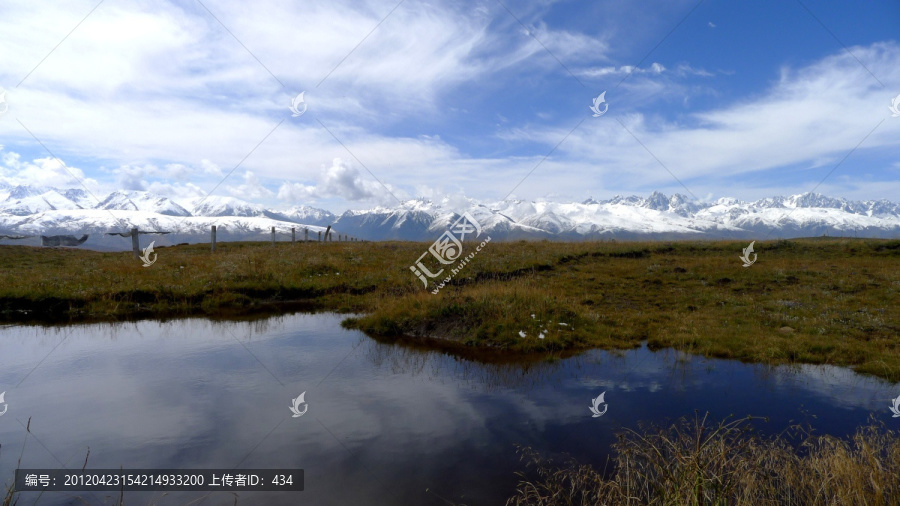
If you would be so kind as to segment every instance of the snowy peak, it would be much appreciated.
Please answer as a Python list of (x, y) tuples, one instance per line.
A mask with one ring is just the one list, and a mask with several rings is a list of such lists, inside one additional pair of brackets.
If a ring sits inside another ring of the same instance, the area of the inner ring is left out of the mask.
[(26, 216), (48, 211), (82, 209), (82, 207), (75, 201), (62, 194), (56, 190), (50, 190), (40, 194), (35, 194), (34, 192), (22, 191), (11, 193), (9, 197), (0, 203), (0, 212), (6, 213), (18, 216)]
[[(778, 196), (758, 200), (747, 205), (752, 208), (770, 209), (774, 208), (795, 209), (811, 209), (815, 208), (824, 209), (834, 209), (849, 213), (869, 216), (886, 215), (895, 215), (900, 214), (900, 204), (884, 200), (851, 201), (843, 198), (836, 198), (814, 193), (805, 193), (784, 197)], [(729, 199), (735, 204), (744, 204), (734, 199)]]
[(654, 191), (646, 201), (644, 202), (642, 206), (647, 208), (659, 211), (668, 211), (670, 206), (669, 203), (669, 198), (660, 192)]
[(97, 201), (93, 195), (82, 189), (67, 189), (63, 190), (55, 190), (66, 198), (77, 204), (80, 207), (85, 209), (94, 207), (97, 203)]
[(51, 188), (38, 187), (24, 186), (21, 185), (10, 188), (7, 199), (13, 199), (17, 200), (38, 196), (53, 189)]
[(265, 210), (264, 206), (250, 203), (232, 197), (216, 196), (208, 196), (206, 197), (199, 197), (180, 201), (181, 206), (189, 211), (191, 215), (212, 217), (223, 216), (256, 217), (262, 216)]
[(335, 232), (369, 240), (435, 240), (464, 213), (470, 213), (493, 240), (532, 239), (594, 240), (608, 238), (639, 239), (719, 238), (746, 239), (832, 235), (900, 238), (900, 204), (884, 200), (856, 201), (810, 193), (771, 197), (749, 202), (727, 197), (704, 203), (678, 193), (668, 196), (658, 191), (646, 196), (616, 196), (606, 201), (589, 198), (581, 202), (558, 202), (515, 200), (482, 203), (465, 197), (412, 199), (394, 207), (379, 206), (366, 210), (350, 210), (339, 215), (302, 204), (286, 209), (273, 209), (231, 197), (213, 196), (175, 201), (144, 191), (116, 191), (104, 196), (98, 204), (96, 196), (82, 189), (61, 189), (0, 184), (0, 230), (28, 235), (103, 233), (121, 228), (123, 222), (148, 230), (173, 230), (164, 240), (206, 242), (211, 224), (217, 226), (224, 240), (265, 240), (272, 227), (285, 234), (298, 226), (316, 233), (330, 224)]
[(111, 193), (101, 202), (94, 208), (98, 209), (109, 210), (137, 211), (150, 212), (170, 216), (190, 216), (191, 213), (171, 200), (145, 191), (127, 191), (119, 190)]
[(194, 216), (217, 217), (263, 217), (275, 220), (301, 224), (326, 226), (335, 220), (335, 216), (328, 211), (304, 205), (295, 206), (286, 210), (274, 210), (261, 205), (247, 202), (236, 198), (223, 196), (209, 196), (183, 200), (179, 203)]
[(269, 217), (281, 219), (298, 223), (326, 226), (334, 223), (337, 217), (332, 213), (328, 211), (304, 205), (298, 205), (290, 208), (284, 211), (276, 211), (270, 210), (266, 213)]

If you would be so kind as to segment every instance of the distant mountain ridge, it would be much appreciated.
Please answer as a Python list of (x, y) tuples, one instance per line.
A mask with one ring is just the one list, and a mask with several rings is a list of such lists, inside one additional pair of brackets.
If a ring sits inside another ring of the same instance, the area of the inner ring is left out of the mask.
[[(666, 195), (656, 191), (647, 197), (633, 195), (566, 203), (516, 200), (486, 203), (466, 198), (467, 206), (459, 209), (446, 200), (411, 199), (398, 206), (346, 211), (339, 216), (323, 209), (302, 205), (280, 210), (230, 197), (172, 199), (144, 191), (119, 190), (100, 196), (76, 189), (0, 184), (0, 235), (92, 235), (85, 247), (91, 247), (105, 232), (120, 231), (135, 226), (143, 230), (164, 230), (174, 232), (168, 236), (154, 236), (159, 244), (208, 241), (209, 227), (216, 224), (220, 240), (265, 240), (273, 226), (284, 241), (291, 228), (308, 228), (313, 236), (330, 224), (335, 232), (369, 240), (434, 240), (463, 212), (469, 212), (494, 240), (534, 239), (564, 240), (627, 239), (753, 239), (826, 235), (893, 238), (900, 237), (900, 204), (885, 200), (849, 200), (812, 193), (770, 197), (747, 203), (734, 198), (721, 198), (712, 202), (695, 202), (680, 194)], [(126, 247), (121, 240), (105, 239), (105, 248)]]

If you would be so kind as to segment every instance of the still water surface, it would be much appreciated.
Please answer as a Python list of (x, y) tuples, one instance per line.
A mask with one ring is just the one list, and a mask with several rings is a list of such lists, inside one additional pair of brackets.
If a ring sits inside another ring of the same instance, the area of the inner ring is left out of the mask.
[[(514, 490), (520, 465), (514, 444), (528, 445), (551, 457), (569, 456), (602, 469), (618, 431), (646, 422), (662, 423), (708, 410), (715, 421), (729, 415), (770, 417), (758, 426), (764, 433), (780, 432), (792, 422), (809, 421), (819, 432), (845, 436), (872, 415), (900, 428), (888, 409), (900, 386), (859, 376), (847, 370), (829, 367), (773, 367), (687, 357), (670, 350), (650, 352), (646, 348), (617, 353), (592, 351), (571, 358), (498, 364), (473, 361), (413, 347), (378, 342), (360, 333), (340, 328), (341, 315), (295, 314), (250, 322), (215, 322), (203, 319), (46, 327), (10, 326), (0, 328), (0, 387), (9, 409), (0, 419), (0, 485), (10, 484), (21, 453), (21, 468), (82, 468), (89, 448), (88, 468), (160, 469), (165, 468), (304, 468), (305, 491), (239, 493), (238, 504), (397, 505), (502, 504)], [(207, 496), (196, 504), (234, 504), (235, 495), (221, 492), (125, 492), (126, 504), (183, 504)], [(98, 492), (43, 493), (37, 505), (84, 504), (102, 504), (110, 494)], [(604, 391), (608, 409), (601, 418), (591, 417), (590, 401)], [(302, 417), (291, 417), (290, 401), (304, 391), (308, 410)], [(38, 494), (23, 494), (20, 504), (33, 504)], [(31, 434), (24, 428), (31, 417)]]

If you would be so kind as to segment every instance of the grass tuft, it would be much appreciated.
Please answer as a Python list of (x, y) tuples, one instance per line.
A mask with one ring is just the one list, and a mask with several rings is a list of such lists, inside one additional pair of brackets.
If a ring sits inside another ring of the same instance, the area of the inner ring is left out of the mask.
[(682, 419), (668, 428), (648, 427), (638, 431), (627, 430), (619, 434), (609, 478), (589, 466), (570, 460), (563, 465), (556, 465), (528, 447), (519, 447), (519, 453), (528, 470), (517, 473), (521, 479), (514, 496), (507, 501), (507, 506), (582, 505), (728, 505), (732, 506), (797, 505), (900, 505), (900, 434), (873, 420), (848, 439), (816, 435), (798, 425), (776, 436), (765, 438), (753, 433), (748, 418), (711, 424), (704, 415), (693, 420)]

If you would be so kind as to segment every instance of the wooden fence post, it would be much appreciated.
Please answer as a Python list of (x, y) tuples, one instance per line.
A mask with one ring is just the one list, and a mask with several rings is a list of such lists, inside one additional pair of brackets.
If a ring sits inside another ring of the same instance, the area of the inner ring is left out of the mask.
[(292, 236), (292, 244), (296, 242), (295, 226), (291, 228)]
[(134, 258), (138, 259), (140, 258), (140, 254), (139, 237), (138, 230), (135, 226), (131, 230), (133, 253)]
[(214, 252), (216, 251), (216, 226), (212, 224), (211, 229), (211, 251)]
[(271, 238), (272, 246), (275, 246), (276, 240), (276, 234), (274, 225), (271, 229)]
[(322, 242), (322, 233), (320, 230), (318, 233), (318, 242)]
[(308, 237), (308, 232), (309, 232), (308, 228), (305, 228), (304, 231), (304, 242), (307, 242), (309, 238)]

